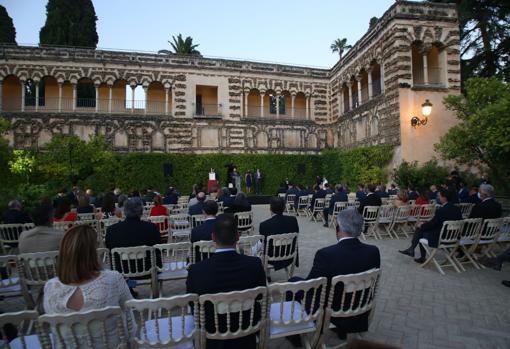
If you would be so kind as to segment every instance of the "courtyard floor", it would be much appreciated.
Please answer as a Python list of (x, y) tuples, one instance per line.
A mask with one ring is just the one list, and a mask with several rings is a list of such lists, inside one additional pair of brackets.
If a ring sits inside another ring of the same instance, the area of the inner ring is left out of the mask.
[[(501, 284), (501, 279), (510, 279), (510, 267), (506, 265), (501, 273), (491, 269), (479, 270), (469, 267), (466, 272), (458, 274), (448, 268), (444, 277), (433, 268), (421, 268), (409, 257), (400, 254), (396, 251), (408, 246), (409, 240), (371, 240), (367, 242), (380, 247), (382, 272), (380, 286), (377, 296), (375, 314), (368, 333), (363, 334), (365, 339), (396, 345), (406, 349), (445, 348), (477, 348), (506, 349), (510, 348), (510, 289)], [(300, 229), (299, 239), (300, 257), (300, 267), (296, 269), (295, 275), (306, 277), (311, 267), (315, 253), (318, 249), (336, 243), (334, 228), (326, 228), (303, 217), (298, 217)], [(185, 280), (165, 284), (162, 295), (169, 296), (185, 293)], [(260, 222), (270, 217), (268, 205), (253, 206), (256, 231)], [(15, 311), (23, 309), (23, 301), (19, 299), (5, 300), (0, 307), (2, 311)], [(269, 348), (289, 349), (293, 346), (286, 339), (270, 340)], [(333, 344), (338, 342), (335, 335), (330, 331), (326, 331), (327, 342)], [(284, 272), (272, 273), (272, 281), (284, 281)], [(149, 289), (141, 289), (140, 295), (149, 297)]]

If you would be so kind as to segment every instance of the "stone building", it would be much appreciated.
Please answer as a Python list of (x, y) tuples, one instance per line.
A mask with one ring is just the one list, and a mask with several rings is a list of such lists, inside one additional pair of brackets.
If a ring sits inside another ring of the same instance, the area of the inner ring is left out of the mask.
[[(460, 91), (459, 33), (455, 5), (434, 3), (397, 1), (333, 68), (326, 69), (200, 57), (55, 47), (0, 46), (0, 109), (2, 116), (11, 121), (12, 128), (8, 135), (11, 145), (17, 148), (41, 148), (55, 134), (75, 134), (85, 139), (100, 133), (119, 151), (168, 152), (230, 152), (315, 153), (326, 148), (348, 148), (377, 144), (395, 144), (395, 161), (408, 160), (427, 161), (433, 154), (433, 145), (455, 122), (455, 117), (442, 106), (442, 97)], [(428, 118), (422, 115), (422, 105), (427, 99), (432, 103), (432, 111)], [(428, 121), (425, 125), (411, 125), (412, 117)]]

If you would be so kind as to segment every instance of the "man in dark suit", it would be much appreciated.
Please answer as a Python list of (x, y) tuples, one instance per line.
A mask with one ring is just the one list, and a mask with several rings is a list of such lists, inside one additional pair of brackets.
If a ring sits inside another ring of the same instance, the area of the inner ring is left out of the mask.
[[(186, 283), (187, 293), (195, 293), (199, 295), (236, 291), (248, 289), (266, 285), (266, 277), (260, 258), (243, 255), (236, 253), (236, 244), (239, 238), (237, 231), (236, 220), (232, 214), (221, 214), (216, 219), (213, 229), (212, 237), (216, 245), (216, 252), (212, 257), (190, 267)], [(256, 338), (254, 334), (237, 339), (217, 341), (207, 340), (206, 349), (218, 348), (247, 349), (256, 347)], [(214, 331), (215, 327), (212, 309), (206, 306), (206, 317), (205, 326), (208, 331)], [(220, 315), (219, 322), (220, 329), (227, 327), (225, 318)], [(232, 316), (231, 329), (236, 331), (238, 322)], [(249, 316), (243, 314), (243, 328), (249, 324)], [(254, 316), (260, 316), (261, 309), (259, 307)]]
[(408, 249), (399, 251), (400, 253), (414, 257), (414, 251), (417, 245), (419, 245), (421, 257), (414, 260), (417, 262), (421, 264), (425, 261), (425, 256), (426, 252), (423, 246), (418, 242), (422, 238), (427, 239), (430, 247), (437, 247), (438, 245), (441, 230), (444, 222), (452, 220), (462, 220), (462, 216), (460, 208), (449, 202), (451, 192), (444, 188), (439, 189), (439, 199), (442, 206), (436, 210), (434, 217), (429, 221), (422, 224), (418, 228), (414, 234), (411, 245)]
[[(193, 243), (199, 241), (212, 241), (212, 233), (214, 224), (216, 220), (216, 215), (218, 211), (218, 205), (214, 200), (209, 200), (204, 203), (203, 208), (203, 212), (206, 216), (205, 221), (201, 224), (192, 229), (191, 236), (191, 242)], [(195, 251), (195, 261), (200, 261), (204, 259), (200, 253), (198, 247)]]
[(493, 197), (494, 193), (494, 189), (492, 185), (488, 184), (482, 184), (479, 188), (479, 196), (482, 201), (474, 206), (470, 214), (469, 218), (481, 218), (485, 219), (500, 218), (502, 215), (502, 208), (501, 204), (496, 201)]
[(381, 206), (382, 204), (381, 198), (377, 195), (375, 194), (376, 186), (372, 184), (371, 184), (367, 186), (368, 190), (368, 194), (361, 200), (360, 201), (360, 205), (358, 209), (360, 214), (363, 215), (363, 211), (365, 206)]
[(199, 192), (196, 197), (197, 201), (197, 203), (189, 207), (188, 211), (189, 215), (195, 215), (202, 214), (203, 209), (204, 205), (205, 197), (205, 193), (203, 192)]
[[(151, 246), (161, 243), (161, 238), (159, 230), (157, 226), (150, 222), (142, 221), (140, 218), (143, 212), (142, 199), (135, 197), (129, 199), (124, 202), (124, 211), (126, 219), (107, 228), (105, 239), (105, 244), (108, 249), (112, 249), (118, 247)], [(146, 268), (150, 268), (150, 253), (148, 253), (146, 261)], [(117, 269), (120, 269), (120, 261), (116, 259)], [(143, 261), (141, 259), (138, 264), (141, 266)]]
[[(273, 235), (289, 233), (299, 233), (299, 226), (296, 217), (283, 215), (285, 204), (284, 200), (279, 197), (272, 197), (270, 201), (270, 209), (272, 217), (271, 218), (260, 223), (259, 229), (259, 233), (267, 239), (268, 236)], [(288, 261), (278, 261), (270, 264), (274, 265), (275, 270), (279, 270), (288, 266), (292, 263), (292, 259)], [(298, 260), (296, 260), (296, 265), (299, 265)], [(268, 247), (272, 250), (272, 245)]]
[[(379, 249), (375, 246), (362, 243), (358, 238), (361, 233), (363, 226), (363, 220), (360, 214), (353, 208), (340, 211), (337, 217), (336, 234), (338, 242), (334, 245), (320, 249), (316, 252), (311, 270), (307, 278), (308, 280), (325, 276), (328, 280), (327, 295), (330, 288), (331, 279), (338, 275), (344, 275), (364, 272), (376, 268), (380, 268), (380, 256)], [(345, 318), (332, 318), (330, 322), (336, 326), (335, 331), (340, 339), (345, 339), (347, 333), (351, 333), (364, 332), (368, 330), (368, 320), (369, 312), (357, 316)], [(338, 296), (335, 294), (333, 306), (337, 308), (339, 307), (340, 298), (339, 293), (343, 291), (337, 287)], [(306, 306), (311, 307), (311, 299), (307, 299)], [(300, 279), (296, 277), (288, 281), (297, 281)], [(289, 338), (290, 341), (294, 343), (293, 338)]]
[(324, 227), (328, 227), (328, 216), (332, 214), (334, 209), (335, 203), (338, 202), (346, 202), (348, 201), (348, 197), (342, 185), (337, 185), (336, 188), (336, 193), (331, 197), (329, 207), (325, 207), (323, 211), (325, 221), (324, 226)]

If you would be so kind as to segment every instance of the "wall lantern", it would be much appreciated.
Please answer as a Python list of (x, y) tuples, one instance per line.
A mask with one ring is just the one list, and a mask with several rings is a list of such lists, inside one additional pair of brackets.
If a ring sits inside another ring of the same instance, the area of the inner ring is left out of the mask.
[(422, 105), (422, 115), (426, 117), (423, 119), (418, 118), (417, 116), (413, 116), (411, 119), (411, 126), (414, 128), (421, 125), (426, 125), (428, 120), (428, 116), (431, 114), (432, 110), (432, 104), (427, 98), (424, 103)]

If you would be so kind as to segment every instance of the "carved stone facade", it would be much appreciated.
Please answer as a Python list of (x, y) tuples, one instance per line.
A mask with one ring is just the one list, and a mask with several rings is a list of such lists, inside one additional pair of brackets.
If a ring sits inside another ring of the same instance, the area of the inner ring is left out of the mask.
[[(0, 47), (0, 109), (2, 116), (12, 121), (12, 128), (8, 136), (12, 146), (19, 148), (42, 147), (55, 134), (74, 134), (86, 139), (94, 135), (104, 135), (117, 151), (172, 152), (254, 152), (313, 153), (325, 148), (349, 148), (375, 144), (392, 144), (398, 147), (399, 159), (426, 161), (433, 155), (433, 144), (455, 121), (453, 115), (442, 107), (441, 100), (446, 94), (460, 92), (459, 34), (455, 5), (397, 1), (332, 69), (323, 69), (187, 56), (149, 54), (68, 48), (7, 46)], [(426, 126), (412, 128), (409, 121), (413, 114), (421, 117), (420, 106), (426, 98), (432, 101), (434, 109)], [(135, 98), (138, 92), (144, 95), (142, 99)]]

